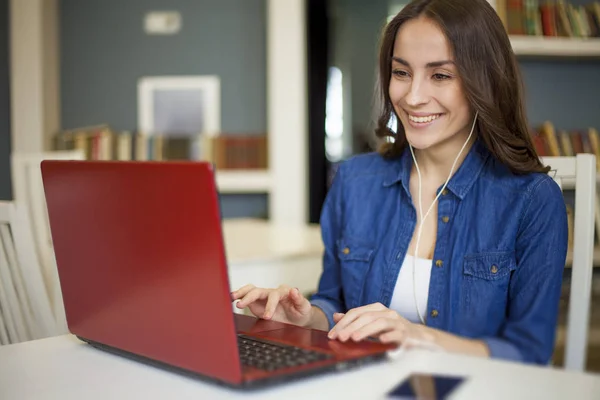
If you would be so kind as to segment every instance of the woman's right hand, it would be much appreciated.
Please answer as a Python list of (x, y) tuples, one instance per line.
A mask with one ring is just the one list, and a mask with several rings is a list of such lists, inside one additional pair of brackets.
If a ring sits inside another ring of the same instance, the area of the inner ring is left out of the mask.
[(312, 316), (312, 307), (309, 301), (299, 292), (297, 288), (292, 288), (286, 285), (282, 285), (275, 289), (258, 288), (253, 285), (249, 284), (231, 293), (232, 301), (239, 300), (236, 306), (241, 309), (248, 307), (252, 313), (259, 318), (292, 324), (305, 327), (310, 324)]

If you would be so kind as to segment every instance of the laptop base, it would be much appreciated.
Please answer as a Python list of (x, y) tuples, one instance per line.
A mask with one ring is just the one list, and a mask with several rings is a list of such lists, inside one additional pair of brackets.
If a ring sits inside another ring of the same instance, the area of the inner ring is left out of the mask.
[(339, 372), (387, 360), (387, 353), (382, 353), (351, 360), (339, 361), (335, 363), (320, 367), (316, 367), (301, 371), (295, 371), (289, 374), (273, 375), (260, 379), (242, 382), (237, 384), (217, 379), (183, 368), (178, 367), (156, 360), (136, 354), (75, 335), (78, 339), (99, 350), (164, 370), (190, 378), (199, 380), (220, 386), (235, 389), (259, 389), (272, 387), (281, 384), (306, 378), (314, 375), (320, 376), (324, 373), (330, 373)]

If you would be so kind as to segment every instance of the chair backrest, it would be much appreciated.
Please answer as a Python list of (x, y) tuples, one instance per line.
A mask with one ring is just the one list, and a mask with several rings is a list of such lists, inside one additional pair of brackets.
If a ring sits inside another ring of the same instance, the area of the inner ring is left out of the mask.
[(13, 200), (25, 208), (31, 227), (32, 237), (39, 264), (41, 265), (44, 281), (54, 313), (61, 323), (63, 331), (67, 331), (64, 309), (57, 273), (56, 265), (43, 188), (40, 165), (41, 161), (46, 159), (63, 160), (85, 160), (85, 153), (80, 150), (68, 150), (37, 153), (13, 153), (11, 158), (12, 168)]
[(64, 333), (58, 329), (58, 325), (50, 304), (50, 300), (44, 283), (42, 273), (33, 244), (33, 239), (25, 207), (12, 202), (0, 201), (0, 343), (7, 344), (42, 338)]
[(0, 344), (9, 344), (26, 340), (29, 340), (32, 336), (29, 326), (31, 321), (24, 322), (26, 317), (21, 311), (22, 307), (26, 309), (28, 306), (27, 299), (22, 297), (24, 292), (23, 285), (19, 269), (14, 267), (19, 266), (16, 259), (15, 248), (10, 225), (13, 214), (12, 204), (8, 203), (0, 203)]
[(542, 162), (552, 168), (550, 174), (564, 191), (566, 187), (575, 189), (575, 199), (574, 212), (571, 283), (567, 319), (567, 328), (565, 348), (565, 361), (564, 365), (566, 369), (584, 371), (586, 364), (589, 324), (594, 248), (594, 219), (596, 203), (596, 156), (589, 154), (579, 154), (573, 157), (543, 157)]

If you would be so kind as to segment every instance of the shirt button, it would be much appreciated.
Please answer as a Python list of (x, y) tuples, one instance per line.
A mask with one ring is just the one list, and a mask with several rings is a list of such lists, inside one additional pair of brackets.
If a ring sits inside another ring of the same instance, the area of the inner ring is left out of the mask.
[(437, 260), (435, 263), (436, 267), (442, 267), (443, 265), (443, 261), (441, 260)]
[(346, 254), (346, 255), (350, 253), (350, 249), (347, 247), (343, 249), (343, 253)]
[(448, 190), (446, 189), (445, 188), (442, 192), (442, 195), (445, 196), (448, 194)]
[(438, 311), (434, 309), (435, 310), (432, 310), (430, 315), (432, 316), (430, 317), (436, 318), (439, 314), (439, 312)]
[(496, 274), (498, 271), (498, 269), (496, 265), (492, 265), (490, 269), (490, 270), (492, 274)]
[(444, 223), (448, 223), (449, 219), (449, 218), (448, 216), (444, 216), (443, 215), (442, 220)]

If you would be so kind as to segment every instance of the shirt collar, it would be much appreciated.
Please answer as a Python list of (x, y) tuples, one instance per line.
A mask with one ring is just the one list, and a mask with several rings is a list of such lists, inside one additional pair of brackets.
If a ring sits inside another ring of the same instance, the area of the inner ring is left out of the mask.
[[(469, 151), (463, 162), (459, 168), (454, 174), (447, 185), (447, 189), (453, 193), (462, 200), (479, 176), (490, 154), (482, 141), (478, 138)], [(383, 185), (388, 187), (401, 182), (405, 190), (410, 193), (409, 187), (410, 173), (413, 162), (412, 156), (409, 148), (407, 145), (401, 156), (393, 165), (384, 181)]]

